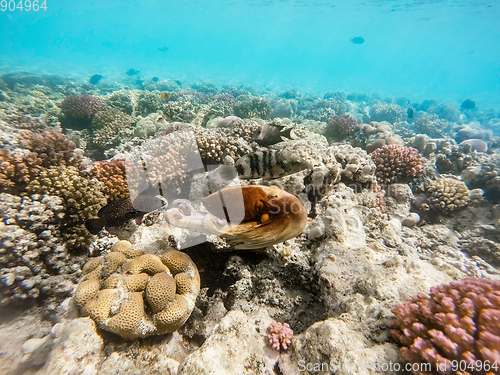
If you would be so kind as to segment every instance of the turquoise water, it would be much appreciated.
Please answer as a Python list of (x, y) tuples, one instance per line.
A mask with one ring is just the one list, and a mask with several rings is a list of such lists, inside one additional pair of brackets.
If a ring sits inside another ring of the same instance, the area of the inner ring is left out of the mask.
[[(459, 105), (466, 98), (473, 98), (479, 107), (500, 106), (500, 3), (493, 1), (436, 0), (378, 1), (371, 0), (359, 1), (283, 1), (159, 1), (78, 1), (46, 0), (46, 11), (8, 10), (9, 2), (6, 11), (0, 12), (0, 67), (1, 71), (22, 70), (63, 74), (83, 78), (99, 73), (104, 75), (104, 80), (122, 80), (130, 67), (140, 70), (143, 79), (155, 76), (180, 80), (184, 82), (208, 80), (214, 83), (249, 84), (263, 89), (278, 90), (296, 88), (304, 92), (317, 93), (340, 90), (348, 92), (374, 93), (383, 96), (404, 96), (414, 101), (433, 98)], [(366, 39), (364, 44), (354, 44), (349, 41), (358, 35)]]

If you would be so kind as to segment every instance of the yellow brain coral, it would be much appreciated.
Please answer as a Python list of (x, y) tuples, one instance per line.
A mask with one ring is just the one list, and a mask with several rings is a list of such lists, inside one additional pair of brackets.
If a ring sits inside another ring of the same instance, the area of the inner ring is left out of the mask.
[(171, 250), (159, 256), (152, 254), (141, 254), (132, 249), (132, 245), (126, 241), (118, 241), (109, 254), (90, 260), (83, 269), (84, 277), (75, 292), (74, 298), (83, 316), (89, 316), (102, 328), (128, 339), (138, 338), (175, 331), (184, 324), (191, 314), (200, 289), (200, 280), (197, 268), (189, 256), (179, 251)]

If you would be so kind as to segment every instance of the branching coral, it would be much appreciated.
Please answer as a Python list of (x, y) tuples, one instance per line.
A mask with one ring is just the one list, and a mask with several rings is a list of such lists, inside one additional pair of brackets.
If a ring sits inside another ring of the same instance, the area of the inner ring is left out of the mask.
[(469, 200), (469, 190), (464, 182), (453, 179), (443, 179), (441, 178), (430, 183), (427, 189), (429, 196), (427, 201), (428, 206), (432, 209), (446, 212), (450, 212), (465, 206)]
[(0, 191), (13, 192), (23, 192), (29, 182), (39, 175), (41, 171), (52, 166), (74, 166), (80, 169), (81, 157), (74, 155), (75, 144), (67, 139), (63, 134), (57, 131), (46, 131), (42, 133), (37, 133), (26, 130), (22, 130), (19, 135), (18, 144), (23, 148), (18, 148), (11, 151), (4, 149), (0, 149)]
[(381, 148), (377, 149), (370, 154), (377, 167), (376, 174), (380, 184), (408, 181), (423, 174), (424, 169), (423, 158), (416, 149), (399, 145), (386, 145)]
[[(414, 371), (413, 374), (450, 374), (454, 373), (469, 374), (490, 374), (497, 373), (500, 362), (500, 281), (470, 278), (431, 288), (429, 296), (422, 293), (408, 299), (404, 304), (395, 305), (392, 310), (396, 317), (390, 324), (392, 336), (401, 346), (401, 356), (404, 361), (410, 363), (430, 363), (432, 371)], [(487, 360), (489, 364), (489, 369), (484, 366)], [(492, 367), (496, 363), (496, 370)]]
[(129, 339), (161, 334), (174, 331), (181, 327), (190, 316), (200, 289), (200, 280), (197, 267), (186, 254), (172, 249), (160, 255), (142, 254), (133, 248), (129, 241), (118, 241), (112, 251), (106, 255), (90, 260), (83, 269), (84, 277), (75, 292), (74, 297), (83, 315), (89, 316), (102, 328)]
[(44, 194), (56, 196), (62, 198), (65, 209), (65, 217), (61, 224), (60, 230), (66, 247), (71, 251), (86, 249), (90, 243), (92, 238), (86, 229), (84, 225), (85, 220), (96, 215), (98, 211), (106, 202), (101, 190), (101, 186), (99, 182), (95, 180), (89, 180), (81, 176), (78, 170), (73, 166), (68, 167), (61, 166), (50, 168), (42, 171), (39, 176), (30, 183), (27, 188), (28, 192), (32, 194)]
[(224, 129), (216, 128), (218, 129), (196, 129), (195, 131), (198, 148), (201, 156), (204, 163), (209, 164), (221, 164), (226, 156), (230, 156), (234, 159), (249, 153), (253, 150), (246, 141), (237, 135), (238, 130), (234, 128), (231, 132), (232, 135), (227, 135)]
[(90, 171), (91, 176), (95, 177), (103, 186), (103, 192), (108, 200), (115, 200), (128, 197), (129, 195), (125, 171), (125, 160), (121, 159), (113, 159), (111, 160), (99, 161), (94, 163)]
[(291, 343), (291, 340), (293, 336), (293, 331), (290, 327), (288, 323), (282, 323), (274, 321), (267, 329), (268, 336), (268, 340), (270, 344), (274, 349), (279, 351), (282, 349), (287, 350)]

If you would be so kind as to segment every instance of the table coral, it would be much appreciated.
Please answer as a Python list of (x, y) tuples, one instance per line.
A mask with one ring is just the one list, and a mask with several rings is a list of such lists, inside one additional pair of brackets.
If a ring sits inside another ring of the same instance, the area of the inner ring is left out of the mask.
[[(401, 356), (404, 361), (410, 363), (429, 363), (432, 367), (432, 372), (414, 370), (413, 374), (452, 374), (464, 369), (460, 374), (492, 374), (497, 372), (500, 364), (500, 282), (486, 279), (465, 278), (461, 280), (431, 288), (429, 295), (421, 293), (392, 308), (395, 318), (390, 324), (392, 336), (401, 346)], [(489, 361), (490, 370), (484, 366)], [(497, 368), (492, 367), (496, 362)]]
[(381, 148), (375, 150), (370, 155), (377, 167), (376, 173), (379, 183), (382, 184), (408, 181), (423, 174), (424, 168), (423, 158), (416, 149), (399, 145), (386, 145)]
[(61, 224), (60, 230), (63, 237), (63, 241), (68, 249), (73, 251), (87, 248), (93, 238), (88, 232), (84, 225), (85, 220), (96, 215), (98, 211), (105, 203), (105, 198), (101, 191), (101, 184), (96, 180), (89, 180), (81, 176), (78, 170), (73, 166), (68, 167), (60, 166), (50, 168), (42, 171), (39, 176), (30, 183), (27, 188), (28, 192), (32, 194), (44, 194), (57, 196), (63, 199), (65, 210), (65, 217)]
[(139, 251), (133, 249), (131, 243), (123, 240), (116, 243), (110, 253), (90, 260), (83, 270), (84, 277), (74, 293), (75, 300), (84, 316), (90, 316), (99, 327), (128, 339), (138, 338), (172, 332), (181, 327), (190, 316), (200, 289), (200, 280), (197, 268), (188, 255), (177, 250), (169, 250), (159, 255), (149, 254), (140, 255)]
[(445, 212), (450, 212), (465, 206), (469, 200), (469, 190), (464, 182), (458, 180), (447, 178), (445, 179), (441, 178), (431, 182), (427, 188), (427, 192), (429, 196), (427, 200), (428, 204), (431, 209), (437, 210)]

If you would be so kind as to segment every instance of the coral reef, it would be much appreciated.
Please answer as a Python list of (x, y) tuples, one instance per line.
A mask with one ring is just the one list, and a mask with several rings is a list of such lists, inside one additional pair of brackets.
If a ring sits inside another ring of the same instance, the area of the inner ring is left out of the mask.
[(341, 101), (333, 99), (319, 99), (313, 100), (310, 98), (306, 98), (299, 101), (298, 110), (301, 116), (306, 119), (325, 122), (328, 122), (331, 117), (335, 115), (340, 116), (344, 115), (346, 112), (346, 105)]
[(383, 184), (409, 181), (423, 174), (424, 169), (423, 158), (416, 149), (399, 145), (386, 145), (374, 151), (370, 155), (377, 167), (376, 173), (379, 184)]
[(200, 280), (197, 268), (187, 254), (175, 250), (165, 251), (161, 255), (145, 254), (138, 250), (134, 250), (129, 241), (119, 241), (114, 246), (111, 252), (101, 257), (94, 258), (87, 263), (83, 270), (84, 277), (75, 292), (74, 297), (83, 314), (90, 317), (102, 328), (128, 339), (173, 332), (183, 325), (191, 313), (200, 288)]
[[(500, 282), (485, 279), (466, 278), (431, 288), (429, 295), (421, 293), (392, 308), (395, 318), (390, 324), (392, 336), (402, 346), (401, 353), (403, 361), (410, 363), (429, 363), (432, 370), (425, 372), (413, 371), (414, 374), (432, 373), (443, 374), (457, 373), (460, 369), (462, 373), (494, 374), (499, 369), (490, 366), (500, 365), (500, 332), (498, 324), (498, 317), (500, 313)], [(488, 360), (489, 368), (484, 367)]]
[(73, 251), (86, 250), (92, 240), (92, 236), (89, 234), (84, 225), (85, 220), (96, 215), (101, 206), (105, 205), (105, 199), (101, 189), (100, 183), (96, 180), (89, 180), (81, 176), (78, 170), (72, 166), (68, 167), (61, 166), (57, 167), (52, 167), (42, 171), (27, 187), (27, 191), (31, 194), (43, 194), (55, 196), (62, 198), (64, 207), (65, 216), (60, 225), (60, 230), (63, 241), (69, 251)]
[(449, 178), (445, 179), (441, 178), (430, 182), (427, 188), (428, 197), (427, 202), (427, 207), (433, 210), (440, 211), (448, 213), (454, 211), (467, 205), (469, 201), (469, 190), (464, 182)]
[(269, 343), (274, 349), (279, 351), (282, 350), (287, 350), (291, 343), (291, 340), (293, 336), (293, 331), (290, 327), (288, 323), (281, 323), (274, 321), (267, 329)]

